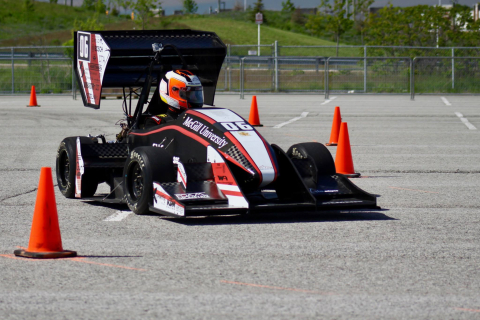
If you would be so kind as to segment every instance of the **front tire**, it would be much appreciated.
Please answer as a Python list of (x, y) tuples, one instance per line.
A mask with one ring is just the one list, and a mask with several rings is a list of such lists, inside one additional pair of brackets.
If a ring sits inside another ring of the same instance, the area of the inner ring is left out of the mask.
[(329, 150), (322, 144), (314, 142), (309, 142), (305, 143), (300, 143), (293, 145), (288, 149), (287, 154), (293, 162), (306, 185), (310, 188), (316, 188), (319, 176), (324, 175), (328, 175), (330, 176), (336, 174), (335, 164)]
[(163, 149), (152, 147), (138, 147), (131, 152), (124, 168), (124, 180), (123, 184), (126, 203), (131, 211), (138, 215), (149, 214), (149, 208), (153, 203), (153, 181), (160, 182), (174, 182), (175, 180), (173, 161), (172, 157)]

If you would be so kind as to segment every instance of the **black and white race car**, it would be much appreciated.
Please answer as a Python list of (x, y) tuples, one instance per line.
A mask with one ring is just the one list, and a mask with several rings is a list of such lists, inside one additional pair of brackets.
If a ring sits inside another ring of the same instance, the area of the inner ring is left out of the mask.
[[(141, 126), (146, 117), (164, 112), (164, 106), (158, 96), (158, 85), (163, 74), (174, 69), (190, 70), (198, 76), (203, 85), (205, 104), (212, 105), (219, 73), (226, 53), (226, 47), (215, 33), (189, 30), (165, 30), (161, 31), (111, 31), (91, 32), (79, 31), (75, 33), (75, 69), (84, 105), (98, 109), (100, 105), (102, 88), (122, 87), (124, 92), (124, 109), (126, 116), (126, 136), (122, 142), (108, 143), (103, 136), (66, 137), (61, 143), (57, 155), (57, 178), (59, 188), (65, 197), (116, 203), (126, 203), (131, 210), (139, 215), (153, 212), (177, 217), (287, 211), (292, 212), (350, 208), (376, 208), (376, 197), (358, 188), (348, 178), (336, 173), (331, 153), (321, 144), (312, 142), (294, 144), (286, 152), (274, 144), (270, 144), (243, 118), (231, 110), (212, 107), (187, 110), (172, 121), (146, 129)], [(109, 194), (96, 194), (97, 186), (104, 181), (110, 186)], [(132, 98), (138, 94), (137, 106), (132, 113)], [(150, 96), (150, 88), (156, 86), (156, 91)]]

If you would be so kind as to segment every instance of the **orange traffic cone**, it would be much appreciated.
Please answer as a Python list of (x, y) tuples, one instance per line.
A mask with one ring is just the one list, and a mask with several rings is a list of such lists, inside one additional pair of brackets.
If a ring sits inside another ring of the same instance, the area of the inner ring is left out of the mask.
[(14, 255), (30, 258), (44, 259), (55, 258), (74, 257), (78, 254), (74, 251), (69, 251), (63, 250), (57, 212), (51, 169), (50, 167), (42, 167), (41, 172), (34, 213), (29, 243), (27, 250), (15, 250)]
[(358, 177), (360, 176), (360, 173), (355, 173), (352, 156), (350, 144), (348, 131), (348, 127), (346, 122), (342, 122), (341, 124), (336, 155), (335, 162), (336, 172), (344, 175), (351, 178)]
[(324, 144), (327, 146), (337, 146), (338, 142), (341, 120), (340, 108), (341, 107), (337, 106), (335, 108), (330, 138), (330, 139), (329, 143)]
[(251, 108), (250, 110), (249, 121), (250, 125), (255, 126), (263, 126), (260, 122), (257, 105), (256, 95), (255, 97), (255, 94), (252, 98)]
[(31, 92), (30, 101), (29, 105), (26, 106), (29, 107), (40, 107), (40, 105), (37, 105), (37, 101), (36, 97), (35, 86), (32, 85)]

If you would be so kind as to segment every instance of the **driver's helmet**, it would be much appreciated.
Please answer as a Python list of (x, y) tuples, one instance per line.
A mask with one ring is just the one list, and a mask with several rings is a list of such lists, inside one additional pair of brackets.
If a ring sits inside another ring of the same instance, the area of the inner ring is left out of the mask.
[(166, 73), (160, 83), (160, 88), (159, 90), (162, 101), (168, 104), (170, 110), (176, 113), (180, 113), (191, 108), (201, 108), (203, 105), (203, 88), (199, 78), (188, 70), (174, 70)]

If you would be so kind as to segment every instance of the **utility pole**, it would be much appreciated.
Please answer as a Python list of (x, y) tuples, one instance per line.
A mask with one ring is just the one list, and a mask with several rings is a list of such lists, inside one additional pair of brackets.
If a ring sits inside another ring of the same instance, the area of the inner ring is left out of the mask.
[(246, 12), (247, 8), (247, 0), (244, 0), (244, 12)]

